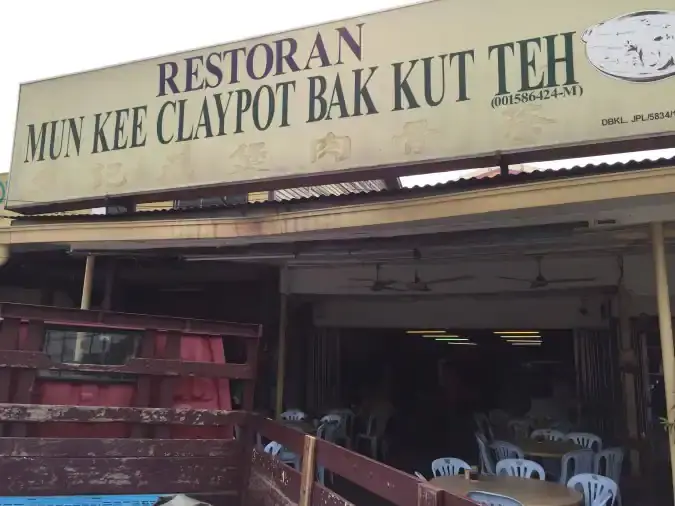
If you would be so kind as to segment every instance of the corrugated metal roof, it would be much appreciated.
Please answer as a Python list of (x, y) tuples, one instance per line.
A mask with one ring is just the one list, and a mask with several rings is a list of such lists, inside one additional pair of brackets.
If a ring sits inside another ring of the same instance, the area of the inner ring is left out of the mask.
[[(414, 197), (460, 192), (495, 187), (515, 185), (556, 179), (580, 177), (593, 175), (652, 169), (662, 167), (675, 166), (675, 157), (654, 160), (632, 161), (611, 164), (587, 165), (556, 169), (531, 169), (516, 171), (504, 176), (497, 174), (490, 168), (486, 174), (481, 173), (476, 177), (464, 178), (436, 184), (397, 188), (370, 188), (362, 183), (346, 183), (346, 185), (361, 185), (361, 192), (333, 193), (302, 195), (301, 189), (283, 190), (285, 196), (298, 195), (297, 197), (285, 198), (272, 201), (251, 202), (238, 204), (227, 204), (194, 208), (145, 210), (131, 213), (111, 215), (36, 215), (18, 216), (13, 220), (18, 222), (37, 221), (41, 222), (54, 221), (81, 221), (160, 218), (166, 215), (193, 215), (214, 213), (224, 210), (257, 208), (299, 205), (318, 202), (328, 205), (342, 205), (368, 202), (374, 200), (391, 200)], [(329, 187), (336, 185), (325, 185)]]
[(274, 190), (274, 200), (279, 201), (327, 196), (331, 196), (352, 194), (386, 190), (389, 188), (384, 180), (370, 180), (366, 181), (342, 183), (278, 190)]

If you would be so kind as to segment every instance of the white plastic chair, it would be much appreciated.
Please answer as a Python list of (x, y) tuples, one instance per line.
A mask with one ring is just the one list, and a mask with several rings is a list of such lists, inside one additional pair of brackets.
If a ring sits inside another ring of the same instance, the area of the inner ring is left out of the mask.
[(341, 422), (340, 429), (337, 436), (337, 442), (344, 442), (344, 446), (351, 449), (352, 445), (353, 429), (355, 414), (350, 408), (341, 408), (337, 409), (331, 410), (330, 415), (337, 415), (341, 417)]
[(624, 452), (622, 448), (618, 447), (604, 449), (598, 452), (594, 455), (593, 468), (593, 473), (599, 475), (608, 477), (618, 484), (619, 484), (622, 472), (622, 468), (624, 456)]
[[(598, 506), (603, 503), (608, 506), (612, 506), (618, 494), (618, 485), (610, 478), (590, 473), (584, 474), (579, 474), (573, 477), (568, 482), (566, 487), (577, 490), (583, 494), (584, 500), (584, 506)], [(611, 500), (606, 496), (611, 496)]]
[[(619, 488), (621, 478), (624, 455), (623, 449), (619, 447), (615, 447), (613, 448), (608, 448), (600, 451), (594, 455), (593, 466), (593, 473), (601, 476), (605, 476), (613, 480)], [(616, 497), (617, 504), (621, 502), (620, 487)]]
[(559, 483), (566, 484), (575, 475), (593, 473), (593, 464), (594, 454), (592, 450), (586, 449), (582, 449), (566, 453), (561, 459), (561, 472), (559, 480)]
[(285, 450), (281, 444), (277, 442), (273, 441), (265, 445), (264, 452), (276, 457), (283, 463), (290, 466), (294, 467), (298, 471), (301, 469), (300, 464), (300, 458), (292, 452)]
[[(596, 498), (594, 502), (593, 501), (593, 506), (611, 506), (614, 499), (611, 493), (607, 492)], [(620, 495), (617, 499), (618, 501), (619, 499)]]
[(511, 443), (503, 441), (495, 441), (489, 446), (495, 453), (498, 462), (505, 459), (517, 459), (524, 460), (524, 454), (522, 450), (517, 446)]
[(559, 430), (551, 429), (538, 429), (533, 431), (530, 435), (530, 439), (543, 439), (553, 441), (559, 441), (565, 439), (565, 434)]
[(467, 494), (467, 498), (483, 506), (523, 506), (523, 504), (517, 500), (510, 497), (492, 493), (479, 491), (472, 491)]
[(329, 414), (325, 415), (320, 419), (320, 423), (328, 423), (341, 424), (342, 422), (342, 416), (338, 414), (334, 413)]
[(479, 455), (480, 469), (482, 474), (489, 475), (495, 475), (495, 470), (494, 461), (489, 449), (487, 440), (484, 435), (479, 432), (476, 432), (475, 435), (479, 451)]
[(307, 414), (300, 410), (295, 409), (291, 410), (288, 410), (280, 414), (280, 419), (288, 421), (301, 421), (307, 419)]
[(536, 462), (530, 460), (512, 459), (505, 459), (499, 461), (496, 465), (496, 473), (499, 477), (504, 475), (522, 478), (532, 478), (532, 475), (536, 473), (539, 480), (545, 481), (546, 476), (544, 468)]
[(531, 421), (527, 419), (513, 419), (508, 422), (507, 427), (510, 435), (516, 439), (525, 439), (529, 437), (531, 430)]
[(477, 427), (477, 429), (488, 441), (492, 441), (494, 437), (493, 431), (490, 420), (485, 414), (480, 412), (477, 412), (473, 414), (474, 421)]
[(456, 458), (448, 457), (444, 458), (435, 459), (431, 464), (432, 473), (434, 477), (445, 476), (452, 476), (457, 475), (466, 470), (471, 471), (471, 466), (463, 460)]
[(386, 449), (382, 442), (389, 417), (382, 416), (378, 417), (375, 413), (369, 416), (365, 432), (356, 435), (356, 445), (358, 449), (361, 440), (368, 442), (370, 454), (373, 459), (377, 460), (381, 453), (384, 460), (386, 457)]
[(505, 426), (508, 422), (509, 418), (509, 414), (505, 410), (499, 409), (494, 409), (488, 412), (488, 418), (490, 422), (493, 426)]
[[(317, 438), (322, 439), (334, 443), (336, 438), (339, 425), (334, 421), (324, 421), (324, 419), (332, 420), (334, 419), (328, 418), (332, 415), (326, 415), (321, 420), (323, 423), (317, 428), (316, 435)], [(317, 466), (317, 479), (321, 484), (325, 484), (325, 478), (326, 472), (324, 466)], [(332, 483), (334, 479), (332, 474), (329, 473), (330, 482)]]
[(574, 441), (578, 445), (584, 448), (590, 449), (597, 452), (602, 450), (602, 439), (598, 436), (592, 433), (576, 432), (566, 434), (565, 438)]

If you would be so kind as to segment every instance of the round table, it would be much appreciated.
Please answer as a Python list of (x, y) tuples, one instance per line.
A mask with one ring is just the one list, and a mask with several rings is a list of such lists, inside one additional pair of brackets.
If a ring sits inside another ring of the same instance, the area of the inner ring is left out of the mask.
[(565, 454), (569, 452), (582, 449), (581, 447), (571, 440), (540, 440), (529, 438), (516, 440), (514, 444), (520, 448), (526, 456), (550, 459), (559, 459)]
[(518, 500), (525, 506), (576, 506), (583, 502), (583, 495), (576, 490), (570, 489), (561, 484), (534, 479), (526, 479), (507, 476), (481, 476), (477, 481), (469, 481), (461, 474), (460, 476), (451, 476), (437, 477), (430, 480), (431, 484), (456, 495), (465, 496), (470, 492), (475, 491), (489, 492), (507, 496)]

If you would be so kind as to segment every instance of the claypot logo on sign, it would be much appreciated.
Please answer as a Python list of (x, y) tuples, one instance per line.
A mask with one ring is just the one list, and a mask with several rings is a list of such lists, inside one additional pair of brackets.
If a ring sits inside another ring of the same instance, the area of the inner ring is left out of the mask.
[(658, 81), (675, 76), (675, 11), (641, 11), (620, 16), (600, 23), (587, 29), (582, 36), (582, 40), (586, 45), (586, 57), (594, 67), (605, 75), (626, 81), (642, 83)]

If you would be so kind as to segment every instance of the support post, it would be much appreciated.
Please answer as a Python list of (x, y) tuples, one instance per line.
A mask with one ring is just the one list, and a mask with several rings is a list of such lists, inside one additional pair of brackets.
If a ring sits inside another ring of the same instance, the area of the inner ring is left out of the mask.
[(636, 386), (636, 380), (637, 356), (632, 341), (632, 331), (630, 319), (630, 294), (622, 283), (619, 287), (617, 296), (618, 302), (617, 307), (618, 311), (620, 360), (622, 384), (626, 419), (626, 431), (629, 439), (631, 474), (634, 478), (640, 476), (640, 451), (633, 445), (640, 441), (638, 426), (638, 412), (636, 402), (637, 393)]
[[(666, 259), (663, 223), (651, 223), (652, 248), (655, 271), (656, 291), (660, 338), (663, 364), (664, 382), (667, 411), (667, 419), (671, 428), (675, 422), (675, 351), (673, 341), (673, 333)], [(674, 498), (675, 496), (675, 429), (668, 430), (670, 456), (671, 476)]]
[(280, 309), (278, 335), (279, 336), (277, 356), (277, 371), (276, 384), (275, 407), (275, 418), (278, 419), (283, 411), (283, 402), (286, 362), (286, 340), (288, 291), (287, 282), (287, 267), (281, 269), (280, 278)]
[[(82, 291), (81, 302), (80, 309), (90, 309), (93, 280), (94, 273), (95, 259), (95, 255), (88, 255), (86, 258), (85, 270)], [(81, 362), (84, 352), (84, 340), (85, 334), (78, 331), (76, 339), (74, 353), (74, 360), (76, 363)]]
[(298, 502), (298, 506), (310, 506), (312, 502), (312, 491), (316, 474), (315, 462), (316, 452), (316, 437), (309, 435), (305, 435), (301, 468), (301, 482), (300, 497)]

